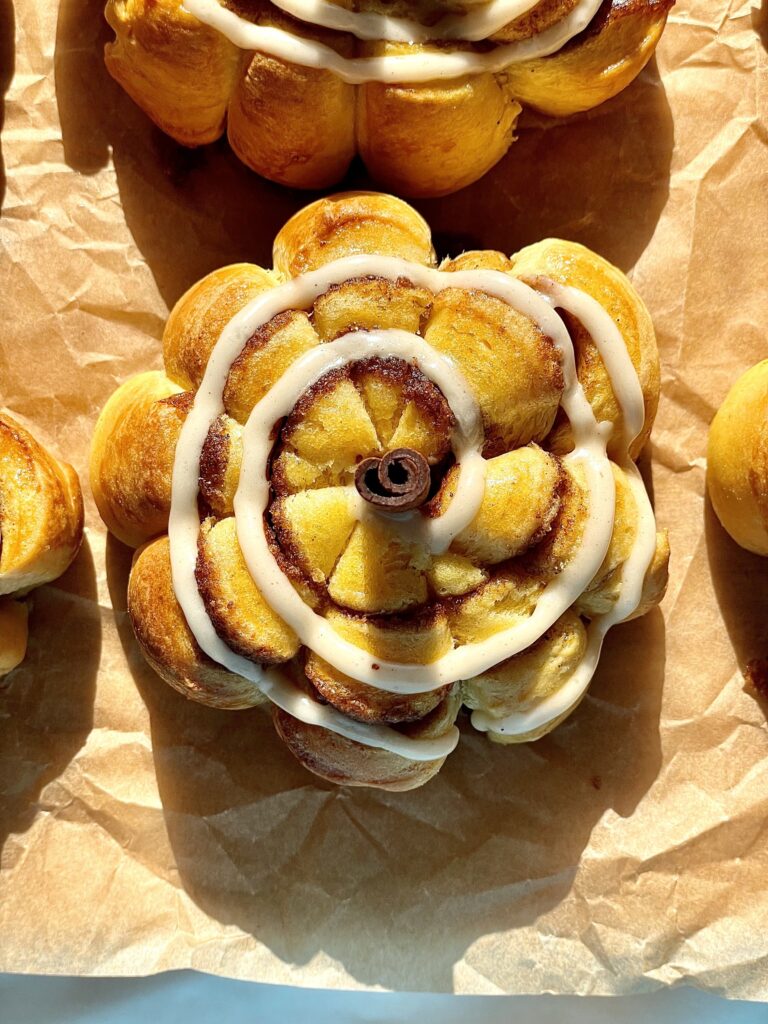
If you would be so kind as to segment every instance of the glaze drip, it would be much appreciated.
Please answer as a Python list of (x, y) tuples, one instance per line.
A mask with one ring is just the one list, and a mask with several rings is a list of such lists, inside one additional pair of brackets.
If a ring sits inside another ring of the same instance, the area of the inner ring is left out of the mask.
[(227, 38), (239, 49), (262, 52), (295, 65), (332, 72), (345, 83), (357, 85), (371, 82), (413, 84), (487, 73), (499, 73), (513, 64), (546, 56), (558, 51), (571, 39), (586, 28), (600, 7), (602, 0), (581, 0), (571, 12), (549, 28), (527, 39), (497, 46), (485, 52), (446, 49), (348, 58), (323, 43), (297, 36), (284, 29), (254, 23), (221, 6), (218, 0), (183, 0), (186, 11)]
[(494, 0), (472, 5), (472, 9), (465, 13), (449, 14), (428, 25), (414, 19), (350, 10), (327, 0), (272, 0), (275, 6), (302, 21), (318, 26), (352, 34), (358, 39), (396, 41), (416, 43), (433, 40), (448, 41), (452, 40), (473, 42), (487, 39), (513, 21), (534, 8), (540, 0)]

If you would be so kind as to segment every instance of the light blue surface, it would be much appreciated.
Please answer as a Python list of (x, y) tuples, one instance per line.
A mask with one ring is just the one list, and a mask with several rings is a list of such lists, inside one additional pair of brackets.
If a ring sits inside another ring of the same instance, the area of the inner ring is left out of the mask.
[(0, 1024), (135, 1024), (138, 1020), (158, 1024), (378, 1024), (535, 1024), (721, 1024), (768, 1024), (768, 1005), (730, 1002), (686, 988), (629, 998), (583, 999), (564, 997), (463, 997), (404, 994), (393, 995), (323, 991), (236, 982), (188, 972), (178, 972), (145, 979), (115, 980), (64, 979), (0, 975)]

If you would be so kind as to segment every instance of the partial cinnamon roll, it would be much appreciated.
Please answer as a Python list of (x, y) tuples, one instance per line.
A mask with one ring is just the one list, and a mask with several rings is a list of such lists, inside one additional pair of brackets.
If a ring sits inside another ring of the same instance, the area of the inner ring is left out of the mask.
[(393, 4), (379, 0), (271, 0), (108, 0), (105, 13), (116, 37), (106, 48), (106, 64), (113, 76), (161, 129), (186, 146), (210, 143), (225, 134), (240, 159), (264, 177), (292, 187), (322, 189), (340, 180), (357, 152), (374, 178), (401, 194), (431, 196), (450, 193), (478, 179), (505, 154), (512, 142), (522, 103), (557, 117), (593, 108), (625, 88), (649, 61), (663, 30), (673, 0), (496, 0), (439, 4), (410, 0)]
[(665, 593), (669, 552), (634, 461), (651, 429), (658, 399), (659, 373), (653, 328), (642, 301), (622, 274), (582, 246), (551, 239), (509, 258), (498, 253), (468, 253), (437, 267), (428, 226), (412, 208), (391, 196), (355, 192), (317, 201), (291, 219), (274, 240), (274, 270), (240, 265), (212, 273), (182, 298), (170, 315), (163, 339), (165, 370), (127, 380), (108, 402), (96, 427), (90, 464), (94, 495), (105, 522), (118, 537), (138, 548), (129, 583), (128, 606), (139, 644), (156, 672), (186, 696), (219, 709), (270, 705), (278, 734), (306, 767), (330, 782), (402, 790), (421, 785), (438, 772), (457, 743), (456, 715), (462, 703), (472, 711), (472, 723), (501, 744), (538, 738), (573, 711), (586, 691), (609, 627), (649, 610)]
[(709, 435), (707, 482), (712, 505), (723, 527), (740, 546), (759, 555), (768, 555), (768, 360), (763, 360), (740, 377), (731, 389), (712, 422)]
[(83, 532), (83, 504), (79, 481), (73, 468), (57, 460), (40, 445), (24, 427), (6, 413), (0, 413), (0, 676), (6, 675), (22, 662), (26, 653), (28, 608), (25, 598), (32, 590), (56, 579), (68, 568), (80, 548)]

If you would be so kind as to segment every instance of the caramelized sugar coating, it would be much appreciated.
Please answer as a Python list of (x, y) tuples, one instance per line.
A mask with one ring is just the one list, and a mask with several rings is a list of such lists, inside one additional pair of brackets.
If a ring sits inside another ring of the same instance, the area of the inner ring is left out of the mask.
[[(485, 435), (486, 483), (482, 504), (445, 553), (432, 554), (418, 536), (399, 532), (383, 517), (361, 516), (354, 479), (360, 462), (405, 447), (422, 457), (432, 477), (428, 501), (413, 515), (438, 519), (455, 499), (454, 415), (440, 390), (414, 365), (400, 358), (363, 358), (328, 371), (306, 387), (287, 416), (276, 423), (267, 471), (272, 488), (264, 526), (273, 555), (301, 597), (346, 640), (380, 660), (428, 666), (458, 646), (479, 642), (529, 619), (544, 589), (574, 558), (587, 516), (585, 481), (567, 458), (568, 432), (557, 416), (564, 382), (555, 345), (528, 318), (482, 292), (455, 286), (434, 294), (404, 276), (353, 278), (321, 292), (307, 310), (286, 309), (256, 331), (233, 364), (223, 392), (225, 411), (211, 425), (200, 459), (197, 586), (214, 629), (231, 650), (259, 665), (282, 666), (313, 698), (357, 722), (389, 726), (414, 735), (439, 736), (452, 726), (460, 701), (500, 718), (558, 692), (583, 654), (587, 619), (610, 610), (619, 596), (622, 570), (638, 534), (638, 511), (623, 470), (614, 464), (617, 498), (613, 537), (605, 558), (589, 587), (537, 644), (463, 684), (404, 696), (354, 680), (305, 647), (254, 584), (240, 549), (234, 499), (240, 480), (244, 426), (252, 410), (289, 367), (320, 346), (351, 332), (393, 328), (419, 335), (459, 365), (481, 410)], [(198, 648), (173, 593), (167, 533), (175, 446), (218, 331), (253, 296), (287, 278), (349, 255), (381, 252), (429, 267), (436, 263), (429, 232), (421, 216), (397, 198), (360, 193), (321, 199), (296, 215), (276, 237), (274, 271), (239, 266), (210, 275), (180, 300), (170, 318), (164, 341), (165, 370), (126, 381), (107, 405), (97, 426), (92, 453), (92, 481), (101, 512), (115, 534), (134, 546), (152, 540), (137, 554), (129, 586), (129, 609), (139, 642), (152, 666), (174, 687), (197, 701), (224, 708), (246, 707), (261, 700), (257, 686), (211, 662)], [(643, 305), (623, 275), (581, 246), (552, 240), (510, 258), (498, 253), (468, 253), (443, 265), (445, 271), (488, 268), (535, 281), (542, 274), (582, 289), (600, 300), (619, 325), (644, 387), (647, 437), (659, 398), (654, 336)], [(276, 730), (305, 765), (329, 780), (399, 789), (419, 785), (438, 771), (442, 760), (422, 762), (361, 744), (275, 709)], [(578, 324), (571, 323), (581, 381), (597, 415), (621, 429), (620, 414), (601, 360)], [(656, 556), (647, 574), (640, 613), (661, 599), (666, 583), (668, 544), (659, 534)]]
[[(108, 0), (105, 14), (116, 36), (106, 47), (105, 60), (111, 74), (162, 130), (184, 145), (195, 146), (214, 141), (225, 134), (240, 159), (263, 176), (292, 187), (321, 189), (341, 179), (354, 155), (359, 152), (373, 177), (394, 191), (415, 197), (448, 194), (477, 180), (504, 155), (513, 141), (522, 103), (558, 117), (589, 109), (616, 95), (638, 75), (655, 50), (673, 0), (605, 0), (589, 27), (551, 56), (511, 64), (502, 71), (414, 84), (347, 84), (330, 71), (303, 67), (263, 53), (244, 52), (184, 11), (182, 0)], [(294, 20), (267, 2), (245, 4), (222, 0), (225, 6), (258, 23), (288, 29), (297, 35), (322, 44), (348, 58), (434, 51), (438, 45), (364, 41)], [(481, 44), (453, 44), (478, 51), (532, 38), (560, 23), (576, 6), (577, 0), (542, 0)], [(369, 8), (434, 24), (440, 14), (463, 11), (462, 5), (435, 5), (406, 0), (397, 4), (373, 2)]]
[(52, 581), (62, 575), (77, 555), (83, 537), (83, 503), (79, 480), (73, 468), (55, 458), (20, 424), (7, 414), (0, 412), (0, 678), (22, 662), (26, 651), (28, 610), (26, 604), (18, 600), (35, 588)]

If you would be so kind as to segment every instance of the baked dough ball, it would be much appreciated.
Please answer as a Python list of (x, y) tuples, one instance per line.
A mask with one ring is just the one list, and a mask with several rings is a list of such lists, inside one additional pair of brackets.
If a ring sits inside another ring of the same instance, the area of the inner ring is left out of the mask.
[(709, 493), (715, 511), (724, 528), (739, 545), (759, 555), (768, 555), (768, 360), (764, 360), (744, 373), (734, 384), (712, 422), (709, 436), (707, 480)]

